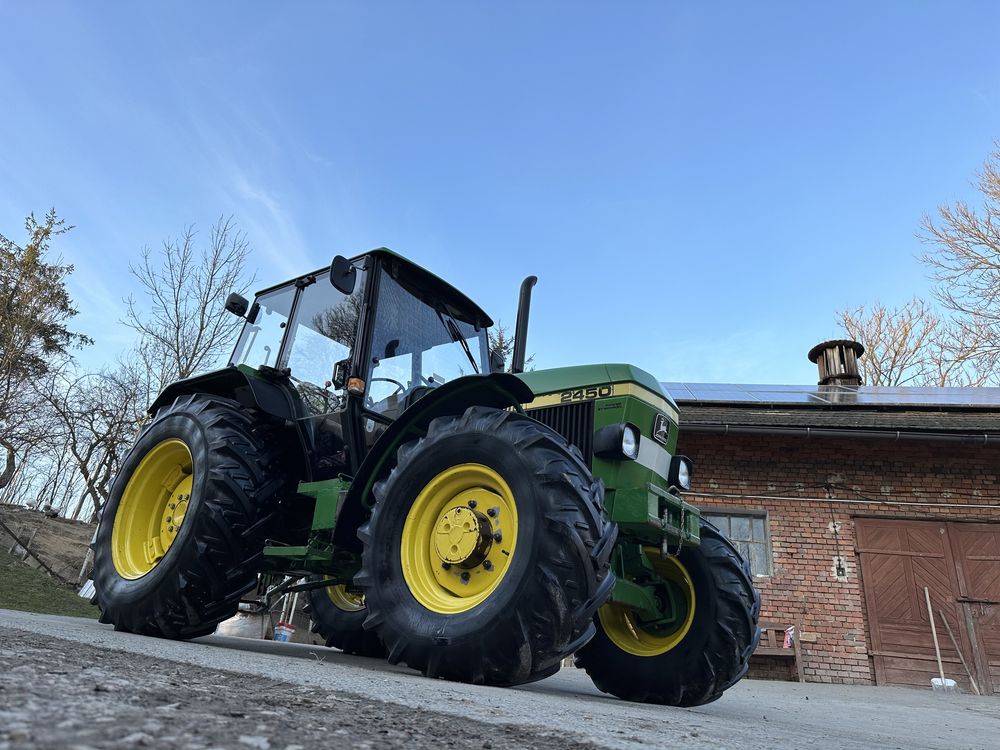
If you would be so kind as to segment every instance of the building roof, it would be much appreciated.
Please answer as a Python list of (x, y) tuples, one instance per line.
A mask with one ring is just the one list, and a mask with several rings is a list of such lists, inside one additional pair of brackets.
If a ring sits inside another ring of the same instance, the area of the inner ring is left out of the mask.
[(705, 431), (767, 432), (810, 435), (867, 434), (873, 437), (905, 437), (904, 433), (911, 435), (939, 436), (1000, 443), (1000, 388), (921, 388), (829, 385), (824, 386), (719, 384), (664, 382), (663, 386), (679, 405), (682, 430)]

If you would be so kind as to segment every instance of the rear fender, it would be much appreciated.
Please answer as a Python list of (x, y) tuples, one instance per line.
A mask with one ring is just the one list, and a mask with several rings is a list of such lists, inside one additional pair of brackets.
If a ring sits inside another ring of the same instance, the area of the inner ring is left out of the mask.
[(159, 409), (172, 403), (180, 396), (195, 394), (207, 394), (235, 400), (245, 407), (259, 411), (284, 422), (289, 429), (294, 429), (299, 445), (299, 455), (293, 459), (301, 462), (301, 470), (306, 481), (311, 480), (311, 462), (308, 458), (312, 452), (313, 440), (306, 421), (301, 419), (305, 415), (303, 406), (294, 389), (278, 381), (268, 379), (252, 368), (241, 365), (227, 367), (171, 383), (156, 398), (147, 410), (152, 415)]
[(361, 550), (356, 534), (357, 529), (367, 518), (374, 503), (373, 486), (391, 464), (400, 445), (425, 435), (431, 421), (442, 416), (459, 415), (472, 406), (486, 406), (499, 409), (514, 408), (520, 410), (520, 405), (531, 402), (534, 397), (532, 390), (516, 376), (504, 372), (461, 377), (432, 390), (406, 410), (376, 441), (362, 462), (347, 495), (336, 527), (334, 540), (336, 545)]

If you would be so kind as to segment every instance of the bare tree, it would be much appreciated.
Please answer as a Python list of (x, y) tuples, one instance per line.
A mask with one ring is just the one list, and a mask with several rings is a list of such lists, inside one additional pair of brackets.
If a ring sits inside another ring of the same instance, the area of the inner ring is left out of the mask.
[(935, 296), (953, 317), (957, 336), (961, 341), (976, 344), (971, 356), (978, 370), (988, 374), (994, 382), (1000, 372), (1000, 141), (998, 141), (974, 183), (981, 196), (981, 206), (975, 207), (960, 201), (951, 206), (945, 205), (939, 208), (937, 218), (924, 217), (920, 239), (931, 248), (922, 255), (922, 260), (932, 269), (932, 278), (936, 281)]
[(348, 296), (335, 307), (326, 308), (314, 315), (311, 321), (312, 327), (325, 336), (341, 343), (349, 349), (354, 347), (358, 321), (363, 303), (361, 289)]
[(245, 292), (253, 280), (245, 278), (245, 267), (250, 251), (246, 237), (231, 218), (222, 217), (211, 228), (207, 245), (197, 250), (197, 233), (193, 225), (185, 229), (180, 238), (165, 240), (158, 254), (144, 248), (141, 262), (129, 269), (143, 288), (149, 307), (140, 304), (134, 297), (127, 298), (126, 324), (140, 334), (139, 355), (154, 378), (154, 390), (175, 380), (188, 377), (213, 365), (231, 344), (241, 321), (224, 313), (224, 302), (230, 291)]
[(1000, 381), (1000, 140), (973, 182), (982, 199), (977, 207), (961, 201), (939, 207), (936, 219), (925, 215), (919, 237), (928, 248), (920, 258), (930, 269), (938, 307), (916, 297), (901, 307), (889, 308), (878, 302), (838, 312), (838, 321), (848, 335), (864, 344), (867, 351), (860, 364), (865, 382), (875, 385), (981, 385)]
[(977, 385), (985, 381), (985, 374), (976, 368), (975, 353), (978, 341), (966, 339), (959, 328), (949, 319), (941, 317), (928, 302), (915, 297), (902, 306), (890, 308), (879, 302), (838, 312), (838, 322), (849, 337), (862, 343), (867, 351), (858, 362), (862, 378), (867, 385), (895, 386), (911, 385), (916, 386)]
[(143, 368), (127, 361), (112, 369), (73, 378), (53, 378), (44, 392), (47, 403), (60, 421), (65, 438), (64, 451), (70, 456), (83, 484), (78, 500), (72, 509), (66, 509), (70, 518), (79, 518), (85, 507), (91, 508), (90, 517), (97, 516), (108, 497), (111, 483), (143, 420), (150, 384)]
[(39, 379), (68, 365), (71, 360), (70, 350), (93, 342), (86, 337), (68, 330), (67, 324), (77, 312), (65, 287), (65, 280), (74, 266), (48, 260), (50, 240), (71, 230), (52, 208), (40, 222), (31, 213), (25, 221), (27, 240), (22, 247), (0, 234), (0, 445), (4, 450), (3, 468), (0, 472), (0, 489), (12, 480), (15, 475), (18, 452), (25, 454), (48, 439), (48, 414), (39, 408), (40, 400), (32, 385)]

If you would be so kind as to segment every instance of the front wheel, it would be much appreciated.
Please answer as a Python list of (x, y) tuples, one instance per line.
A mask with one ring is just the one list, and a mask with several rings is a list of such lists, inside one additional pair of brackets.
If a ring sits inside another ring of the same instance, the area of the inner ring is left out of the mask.
[(757, 626), (760, 604), (759, 595), (752, 585), (748, 566), (731, 543), (719, 530), (703, 519), (700, 529), (701, 543), (696, 547), (684, 547), (677, 557), (662, 558), (657, 550), (649, 547), (645, 552), (656, 574), (673, 582), (683, 594), (687, 614), (670, 630), (645, 629), (631, 610), (612, 602), (602, 607), (594, 618), (598, 634), (576, 656), (576, 665), (586, 670), (598, 689), (626, 700), (678, 706), (698, 706), (715, 700), (747, 672), (748, 661), (761, 636)]
[(405, 663), (429, 676), (474, 683), (513, 685), (543, 678), (558, 670), (560, 661), (593, 636), (592, 615), (610, 592), (613, 580), (608, 563), (617, 528), (603, 516), (603, 485), (559, 435), (524, 415), (483, 407), (471, 407), (461, 416), (435, 418), (426, 437), (400, 447), (392, 474), (374, 487), (377, 500), (371, 519), (358, 533), (364, 543), (362, 570), (354, 580), (365, 592), (369, 615), (364, 626), (375, 630), (387, 647), (390, 663)]

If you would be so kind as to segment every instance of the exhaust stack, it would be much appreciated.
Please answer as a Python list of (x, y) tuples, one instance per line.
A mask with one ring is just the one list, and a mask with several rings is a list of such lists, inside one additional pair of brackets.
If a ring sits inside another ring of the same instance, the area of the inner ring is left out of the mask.
[(537, 282), (537, 276), (528, 276), (521, 282), (516, 321), (511, 368), (511, 373), (519, 373), (524, 371), (528, 322), (529, 318), (531, 293), (532, 288)]

